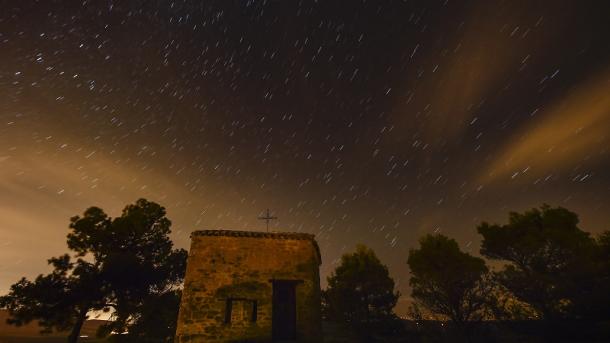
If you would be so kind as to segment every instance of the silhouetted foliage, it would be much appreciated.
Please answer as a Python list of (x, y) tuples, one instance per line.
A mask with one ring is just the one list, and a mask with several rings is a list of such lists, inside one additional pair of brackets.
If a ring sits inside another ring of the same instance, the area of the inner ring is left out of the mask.
[(486, 305), (491, 319), (503, 321), (520, 321), (535, 320), (539, 317), (537, 311), (529, 304), (518, 299), (507, 289), (499, 283), (494, 274), (487, 275), (487, 280), (491, 283)]
[(610, 320), (610, 231), (604, 231), (595, 241), (594, 252), (588, 255), (589, 259), (583, 262), (585, 265), (578, 267), (577, 271), (572, 273), (575, 279), (572, 283), (576, 286), (570, 290), (571, 294), (571, 307), (570, 309), (573, 313), (572, 317), (575, 316), (581, 319), (592, 320)]
[(393, 312), (400, 293), (394, 291), (394, 280), (390, 277), (387, 267), (380, 262), (373, 250), (363, 245), (358, 245), (354, 253), (344, 254), (341, 259), (341, 263), (328, 279), (328, 287), (323, 293), (323, 313), (327, 320), (347, 323), (356, 327), (385, 331), (395, 329), (394, 321), (396, 317)]
[(124, 332), (132, 322), (138, 325), (138, 319), (146, 310), (146, 301), (158, 295), (161, 299), (183, 281), (187, 252), (182, 249), (174, 249), (169, 237), (171, 222), (165, 216), (165, 209), (156, 203), (141, 199), (134, 204), (126, 206), (119, 218), (110, 218), (100, 208), (94, 207), (87, 209), (82, 217), (72, 217), (67, 242), (74, 254), (73, 258), (68, 254), (48, 260), (55, 269), (50, 274), (38, 276), (33, 282), (23, 279), (12, 286), (9, 294), (0, 298), (0, 306), (7, 308), (11, 316), (9, 322), (18, 326), (34, 320), (39, 320), (44, 331), (59, 330), (71, 330), (67, 342), (77, 342), (82, 325), (90, 311), (99, 310), (108, 311), (113, 308), (113, 321), (101, 331), (107, 333), (111, 331)]
[(542, 319), (554, 319), (583, 316), (583, 312), (577, 313), (577, 304), (586, 302), (591, 295), (600, 266), (596, 261), (597, 250), (595, 242), (588, 234), (578, 228), (578, 215), (561, 207), (553, 208), (545, 205), (538, 209), (532, 209), (521, 214), (513, 212), (509, 214), (509, 223), (505, 225), (482, 223), (477, 230), (483, 237), (481, 254), (492, 259), (509, 262), (496, 276), (499, 283), (513, 294), (518, 299), (531, 305)]
[(449, 319), (460, 330), (466, 335), (467, 323), (483, 319), (486, 314), (489, 294), (492, 290), (492, 284), (486, 277), (488, 270), (483, 259), (475, 257), (461, 251), (456, 241), (445, 236), (439, 234), (424, 236), (420, 241), (420, 249), (410, 249), (408, 261), (412, 276), (410, 282), (412, 289), (412, 297), (433, 314), (440, 315), (440, 319)]
[(132, 322), (129, 326), (127, 334), (115, 335), (111, 337), (111, 342), (124, 343), (169, 343), (173, 342), (175, 333), (180, 302), (181, 294), (181, 290), (174, 290), (159, 294), (153, 294), (144, 299), (142, 305), (138, 307), (136, 311), (132, 316)]
[(8, 309), (11, 317), (6, 321), (10, 324), (21, 326), (34, 320), (38, 320), (43, 333), (50, 333), (54, 329), (60, 331), (71, 330), (68, 342), (76, 342), (83, 323), (89, 310), (100, 310), (105, 307), (104, 290), (100, 286), (101, 280), (99, 275), (91, 264), (81, 259), (72, 262), (69, 255), (64, 255), (56, 258), (52, 258), (47, 262), (55, 268), (50, 274), (38, 276), (33, 282), (23, 278), (18, 282), (11, 286), (9, 294), (0, 298), (0, 307)]
[[(465, 336), (470, 341), (550, 341), (554, 342), (591, 341), (608, 341), (610, 334), (610, 235), (608, 230), (595, 238), (578, 228), (578, 215), (562, 207), (553, 208), (546, 205), (523, 213), (510, 213), (508, 225), (482, 223), (477, 229), (483, 237), (481, 252), (484, 256), (501, 262), (496, 273), (488, 273), (482, 260), (461, 252), (456, 242), (443, 236), (427, 236), (422, 239), (420, 249), (410, 251), (409, 262), (412, 274), (411, 283), (414, 301), (410, 314), (416, 325), (406, 331), (419, 334), (421, 339), (436, 341), (457, 341), (452, 326), (428, 320), (450, 318), (455, 322), (466, 310), (453, 310), (464, 304), (461, 295), (473, 295), (479, 308), (472, 317), (465, 316), (461, 320), (469, 327), (477, 328), (477, 335)], [(494, 319), (478, 322), (482, 318)], [(437, 327), (425, 323), (438, 323)], [(472, 308), (471, 303), (464, 308)], [(464, 289), (474, 290), (467, 293)]]

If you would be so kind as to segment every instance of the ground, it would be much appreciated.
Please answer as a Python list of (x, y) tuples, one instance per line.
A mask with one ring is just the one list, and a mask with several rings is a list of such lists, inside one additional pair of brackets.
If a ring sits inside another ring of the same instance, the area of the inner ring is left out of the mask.
[[(8, 313), (4, 310), (0, 310), (0, 343), (46, 343), (65, 342), (68, 333), (56, 333), (43, 336), (39, 334), (40, 328), (35, 322), (29, 324), (21, 327), (6, 324), (6, 320), (8, 317)], [(98, 320), (88, 320), (84, 325), (80, 335), (92, 337), (90, 338), (81, 338), (80, 342), (89, 342), (93, 343), (98, 342), (103, 342), (104, 340), (93, 338), (97, 329), (104, 321)]]

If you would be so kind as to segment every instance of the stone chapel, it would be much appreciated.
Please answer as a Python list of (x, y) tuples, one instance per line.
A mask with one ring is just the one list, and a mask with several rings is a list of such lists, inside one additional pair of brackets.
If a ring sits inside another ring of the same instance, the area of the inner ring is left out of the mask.
[(320, 303), (320, 289), (319, 268), (321, 261), (319, 249), (313, 235), (303, 233), (233, 231), (227, 230), (205, 230), (192, 233), (183, 293), (179, 313), (175, 343), (220, 342), (322, 342)]

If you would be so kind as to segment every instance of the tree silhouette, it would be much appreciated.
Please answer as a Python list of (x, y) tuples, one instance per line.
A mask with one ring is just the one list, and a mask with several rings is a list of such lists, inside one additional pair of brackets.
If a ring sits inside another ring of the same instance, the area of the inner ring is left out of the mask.
[(610, 231), (605, 231), (594, 240), (594, 245), (585, 252), (583, 257), (578, 258), (579, 265), (572, 265), (566, 274), (570, 286), (573, 287), (567, 289), (566, 296), (570, 301), (568, 317), (582, 319), (592, 322), (606, 320), (610, 320)]
[(152, 294), (144, 299), (142, 304), (132, 316), (130, 324), (128, 328), (128, 333), (124, 334), (111, 336), (110, 341), (120, 343), (172, 343), (174, 340), (181, 295), (181, 290), (174, 290), (158, 294)]
[(394, 292), (394, 281), (389, 275), (387, 267), (380, 262), (373, 250), (363, 245), (358, 245), (354, 253), (344, 254), (341, 259), (341, 263), (328, 279), (328, 288), (323, 293), (324, 304), (323, 308), (325, 316), (330, 320), (344, 322), (356, 325), (369, 324), (394, 318), (392, 310), (396, 303), (399, 296), (399, 292)]
[(456, 241), (445, 236), (439, 234), (435, 235), (427, 235), (420, 239), (420, 247), (409, 251), (408, 263), (412, 275), (410, 282), (412, 289), (412, 297), (430, 311), (443, 318), (449, 319), (461, 330), (466, 330), (469, 323), (484, 318), (487, 301), (487, 295), (491, 290), (491, 283), (485, 277), (488, 270), (483, 259), (475, 257), (461, 251)]
[(24, 278), (12, 286), (8, 295), (0, 297), (0, 306), (8, 309), (10, 314), (9, 323), (19, 325), (38, 319), (44, 333), (54, 330), (69, 330), (68, 343), (77, 342), (82, 325), (91, 311), (105, 311), (114, 310), (113, 316), (115, 320), (102, 330), (102, 332), (118, 331), (123, 333), (141, 310), (145, 300), (153, 296), (170, 292), (183, 280), (186, 262), (186, 250), (174, 248), (169, 236), (171, 223), (166, 217), (165, 209), (156, 203), (141, 198), (134, 204), (126, 206), (119, 218), (110, 218), (100, 208), (92, 207), (86, 210), (83, 215), (71, 218), (70, 229), (67, 239), (68, 248), (73, 251), (73, 257), (68, 254), (48, 260), (54, 269), (50, 274), (38, 276), (33, 282)]
[(578, 227), (578, 215), (561, 207), (553, 208), (545, 205), (538, 209), (534, 209), (521, 213), (510, 212), (509, 223), (505, 225), (482, 223), (477, 230), (483, 236), (481, 254), (489, 258), (509, 262), (496, 276), (501, 285), (514, 294), (518, 299), (531, 305), (543, 319), (554, 319), (577, 316), (575, 305), (584, 302), (598, 272), (599, 264), (594, 261), (597, 249), (594, 240)]

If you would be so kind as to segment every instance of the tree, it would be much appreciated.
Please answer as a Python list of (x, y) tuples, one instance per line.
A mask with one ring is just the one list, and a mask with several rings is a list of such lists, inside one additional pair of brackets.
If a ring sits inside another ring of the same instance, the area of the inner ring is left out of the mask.
[(323, 310), (325, 315), (328, 319), (356, 325), (369, 324), (394, 318), (393, 310), (399, 296), (399, 292), (394, 292), (394, 281), (389, 275), (387, 267), (380, 262), (373, 250), (363, 245), (358, 245), (355, 252), (350, 254), (344, 254), (341, 259), (341, 263), (328, 279), (328, 287), (323, 294), (324, 305)]
[(174, 290), (158, 294), (153, 294), (147, 297), (132, 316), (131, 323), (128, 329), (128, 333), (120, 335), (115, 335), (111, 337), (111, 342), (124, 343), (170, 343), (174, 341), (181, 295), (181, 290)]
[(49, 260), (54, 269), (50, 274), (38, 276), (33, 282), (24, 278), (12, 286), (8, 295), (0, 297), (0, 306), (8, 309), (10, 314), (9, 323), (19, 325), (38, 319), (43, 332), (71, 330), (67, 342), (77, 342), (82, 325), (91, 311), (113, 311), (114, 321), (104, 328), (102, 332), (118, 331), (123, 333), (145, 305), (145, 301), (155, 295), (159, 296), (175, 289), (183, 280), (186, 263), (186, 250), (174, 248), (169, 236), (171, 223), (166, 217), (165, 209), (156, 203), (141, 199), (134, 204), (126, 206), (119, 218), (110, 218), (100, 208), (92, 207), (86, 210), (83, 215), (71, 218), (70, 229), (67, 239), (68, 248), (74, 253)]
[(460, 329), (465, 329), (469, 322), (479, 320), (484, 317), (487, 303), (487, 295), (490, 290), (491, 284), (486, 278), (488, 269), (482, 259), (461, 251), (456, 241), (445, 236), (439, 234), (424, 236), (420, 241), (420, 247), (409, 251), (408, 263), (412, 275), (410, 282), (412, 289), (412, 297), (433, 313), (449, 319)]
[(538, 319), (537, 311), (530, 305), (518, 299), (508, 290), (499, 283), (493, 274), (488, 278), (491, 282), (490, 286), (490, 290), (488, 293), (486, 306), (489, 312), (489, 317), (499, 321), (521, 321), (534, 320)]
[(610, 231), (605, 231), (595, 239), (594, 252), (588, 262), (577, 269), (577, 273), (572, 272), (571, 274), (575, 274), (575, 279), (572, 283), (578, 286), (571, 293), (571, 305), (570, 309), (572, 315), (591, 322), (602, 320), (610, 320), (610, 288)]
[(596, 269), (592, 262), (596, 251), (595, 242), (589, 235), (578, 227), (578, 215), (560, 207), (555, 208), (545, 205), (538, 209), (534, 209), (521, 213), (510, 212), (509, 223), (505, 225), (482, 223), (477, 230), (483, 237), (481, 254), (489, 258), (503, 261), (508, 263), (496, 276), (500, 284), (512, 293), (519, 300), (531, 305), (542, 319), (557, 319), (574, 315), (574, 305), (585, 296), (582, 291), (587, 288)]
[(23, 278), (18, 282), (11, 286), (9, 294), (0, 298), (0, 308), (8, 308), (10, 316), (7, 320), (7, 323), (19, 326), (26, 324), (34, 320), (38, 320), (43, 333), (50, 333), (54, 329), (60, 331), (71, 330), (67, 342), (76, 342), (81, 328), (90, 310), (100, 310), (105, 307), (102, 287), (99, 287), (100, 281), (99, 275), (93, 270), (90, 264), (80, 259), (73, 263), (68, 254), (63, 256), (49, 259), (48, 263), (55, 268), (50, 274), (38, 276), (33, 282)]

